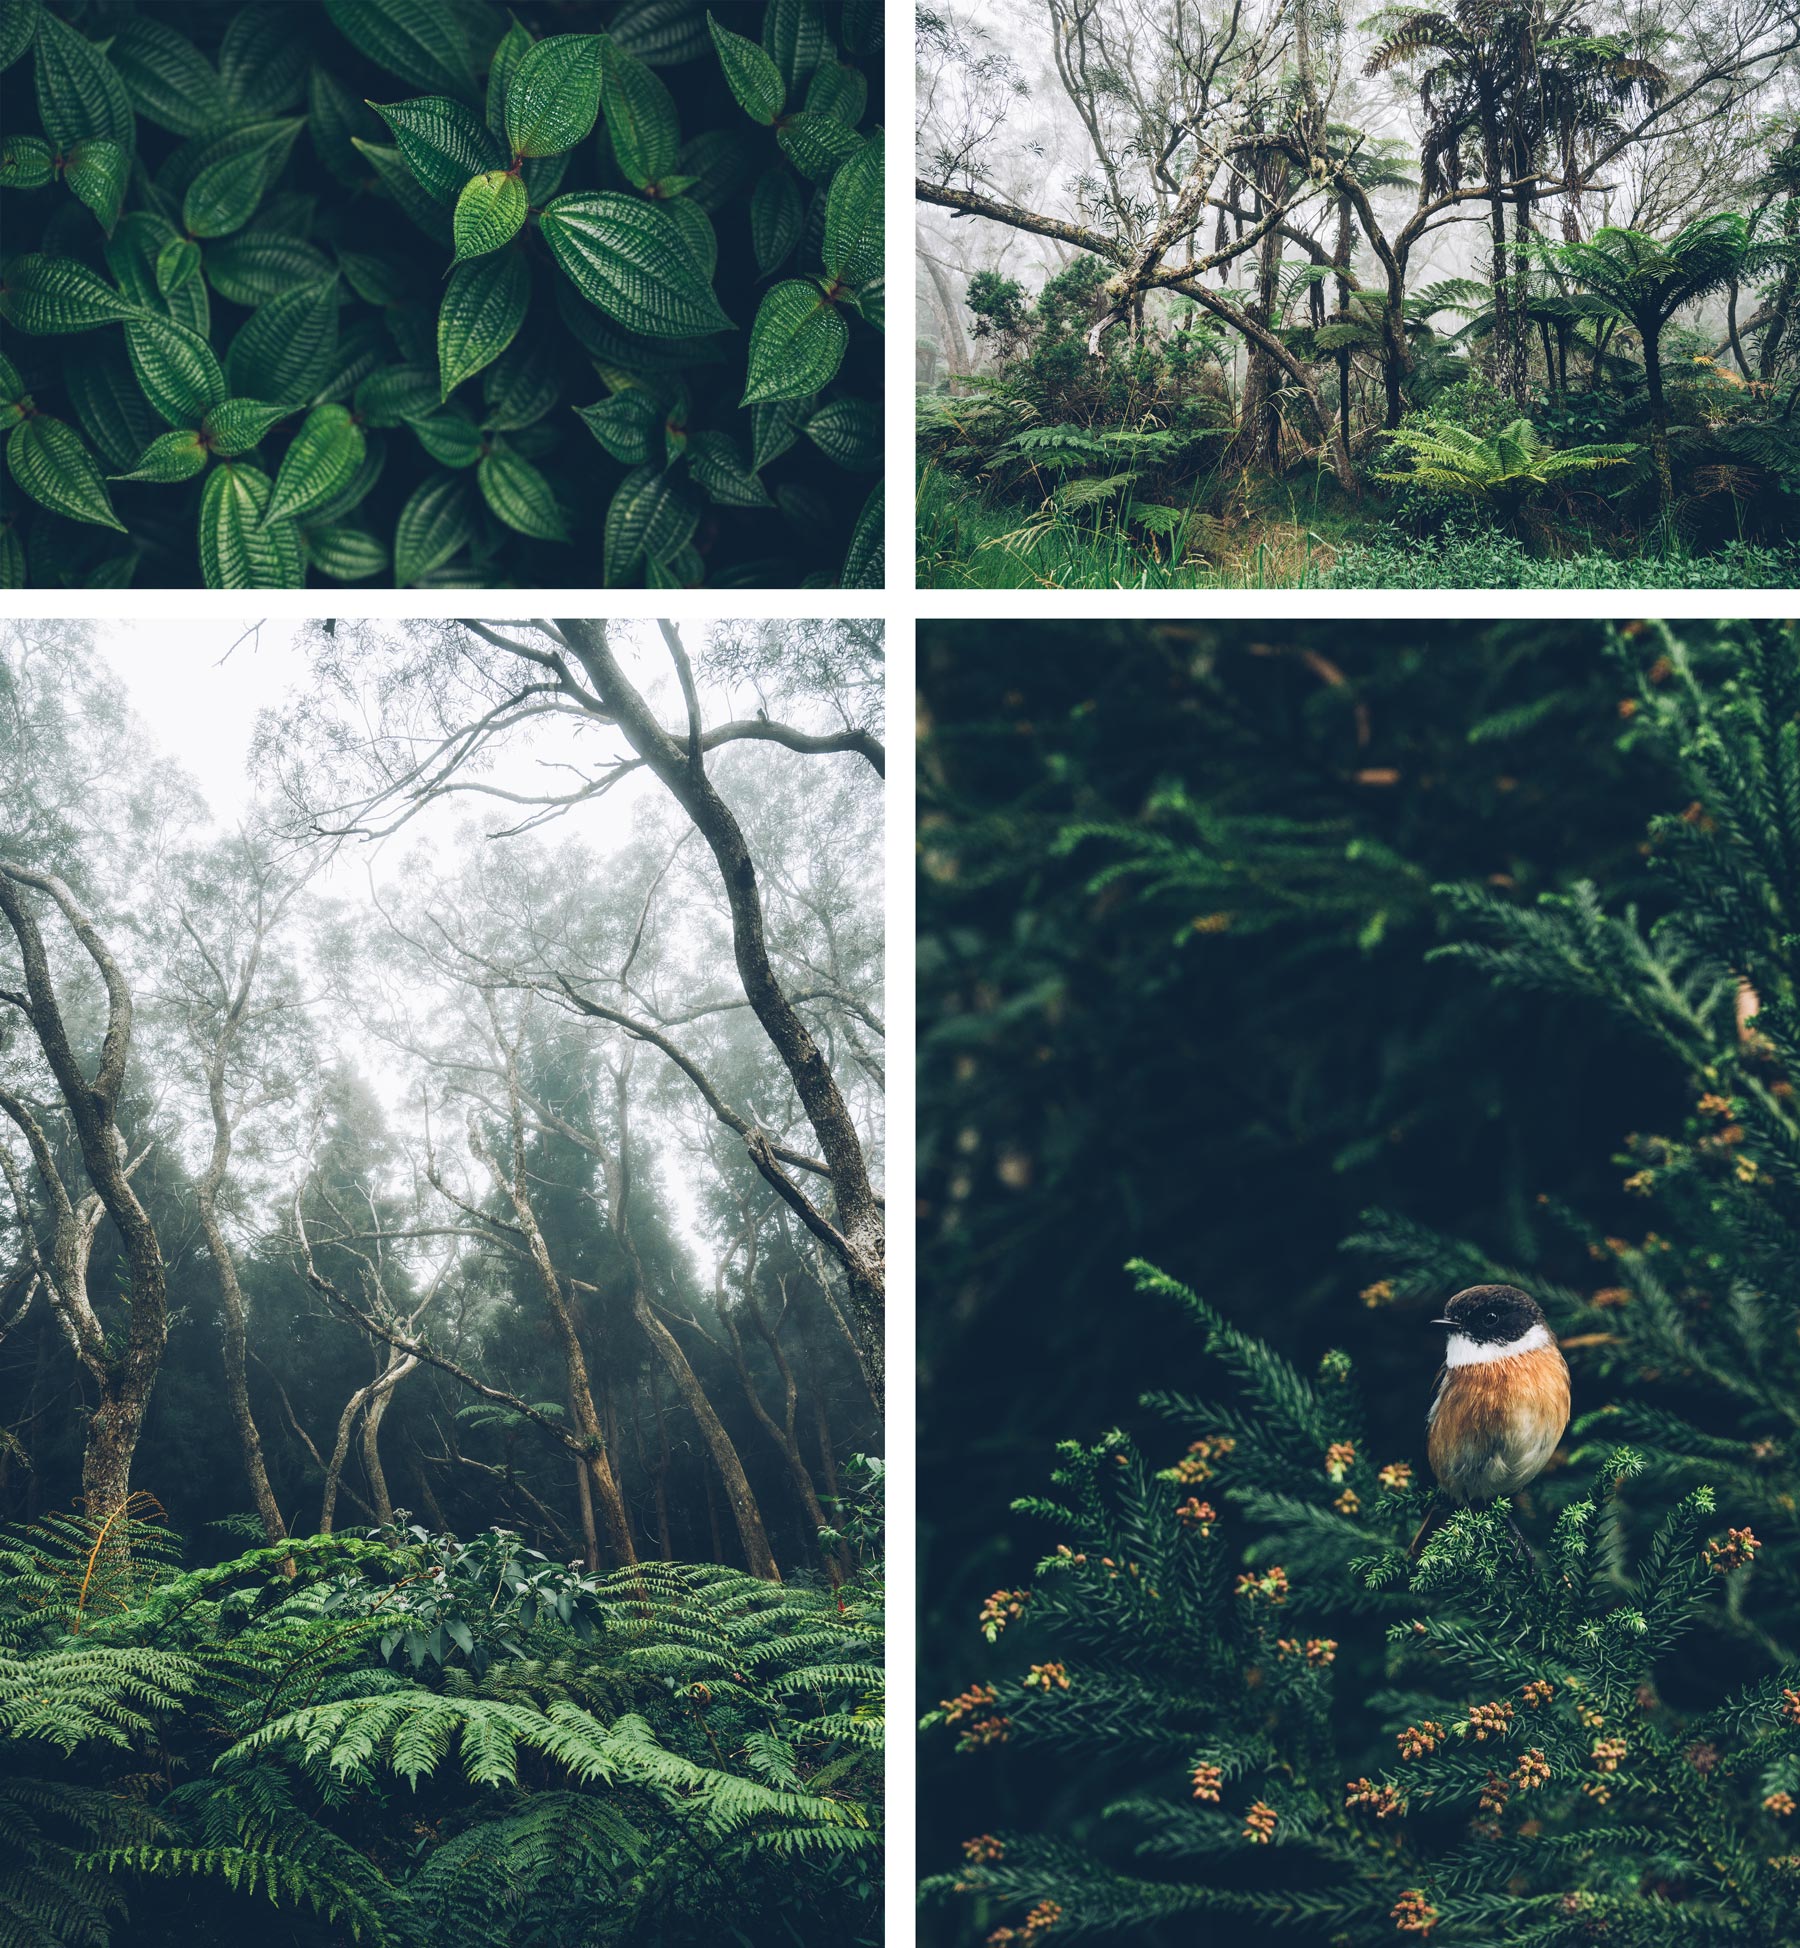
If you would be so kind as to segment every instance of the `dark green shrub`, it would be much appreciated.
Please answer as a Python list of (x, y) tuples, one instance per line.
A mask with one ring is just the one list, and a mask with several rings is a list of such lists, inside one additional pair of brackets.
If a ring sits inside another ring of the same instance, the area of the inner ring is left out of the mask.
[(0, 501), (0, 586), (300, 587), (305, 580), (447, 586), (880, 584), (882, 140), (879, 0), (780, 0), (707, 12), (702, 0), (521, 0), (510, 12), (496, 0), (0, 1), (0, 423), (8, 448)]

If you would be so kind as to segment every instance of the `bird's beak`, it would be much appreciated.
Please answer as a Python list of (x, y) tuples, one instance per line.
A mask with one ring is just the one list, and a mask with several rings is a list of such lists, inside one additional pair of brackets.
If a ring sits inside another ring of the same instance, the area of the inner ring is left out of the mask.
[(1455, 1322), (1446, 1317), (1431, 1320), (1426, 1322), (1435, 1326), (1441, 1326), (1448, 1327), (1453, 1326)]

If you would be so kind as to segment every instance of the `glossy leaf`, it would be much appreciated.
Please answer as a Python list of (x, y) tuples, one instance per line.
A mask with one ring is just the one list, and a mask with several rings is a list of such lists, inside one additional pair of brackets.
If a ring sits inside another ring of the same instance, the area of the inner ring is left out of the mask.
[(297, 588), (304, 585), (304, 567), (298, 534), (290, 520), (264, 524), (272, 486), (266, 475), (246, 462), (215, 466), (207, 479), (199, 511), (198, 545), (205, 586), (215, 589), (264, 589)]
[(859, 514), (846, 555), (841, 577), (841, 586), (847, 589), (881, 589), (885, 583), (885, 498), (883, 485), (878, 483), (872, 491)]
[(524, 56), (533, 45), (532, 33), (514, 18), (491, 58), (486, 89), (486, 119), (489, 129), (497, 138), (504, 139), (506, 132), (505, 102), (512, 78)]
[(315, 407), (300, 427), (281, 462), (263, 519), (264, 524), (305, 513), (327, 504), (347, 486), (360, 469), (367, 448), (363, 431), (343, 405), (328, 404)]
[(202, 260), (199, 247), (187, 238), (171, 237), (157, 253), (155, 275), (158, 293), (166, 299), (183, 290), (200, 273)]
[(472, 92), (473, 70), (469, 47), (453, 10), (438, 0), (324, 0), (325, 11), (334, 26), (358, 49), (382, 67), (420, 88), (460, 95)]
[(848, 329), (837, 309), (810, 281), (789, 279), (771, 288), (763, 299), (751, 331), (746, 389), (742, 405), (795, 398), (817, 392), (835, 376), (848, 345)]
[(8, 67), (31, 47), (37, 26), (38, 0), (0, 0), (0, 72)]
[(805, 216), (800, 192), (789, 170), (778, 164), (763, 172), (752, 193), (750, 209), (751, 235), (759, 272), (765, 276), (783, 263), (799, 241)]
[(530, 277), (523, 253), (506, 249), (457, 266), (446, 286), (438, 317), (437, 338), (441, 397), (446, 398), (458, 384), (493, 362), (514, 339), (524, 321), (530, 298)]
[(557, 262), (583, 296), (631, 330), (652, 337), (690, 337), (730, 328), (731, 323), (717, 303), (707, 272), (693, 256), (679, 223), (656, 205), (614, 192), (576, 193), (559, 198), (544, 211), (540, 228)]
[(108, 50), (109, 57), (139, 115), (182, 137), (195, 137), (217, 126), (230, 113), (229, 100), (216, 69), (186, 37), (162, 21), (140, 12), (123, 21)]
[(217, 237), (239, 230), (251, 219), (284, 164), (305, 122), (299, 117), (267, 125), (257, 141), (237, 143), (198, 172), (188, 186), (182, 204), (182, 221), (190, 236)]
[(249, 230), (207, 245), (204, 253), (205, 275), (214, 290), (229, 302), (253, 309), (295, 289), (316, 284), (332, 276), (332, 261), (315, 247), (293, 237), (260, 230)]
[(835, 280), (854, 286), (881, 275), (884, 261), (884, 146), (878, 134), (861, 145), (832, 178), (827, 196), (822, 252), (825, 271)]
[(307, 562), (321, 574), (340, 582), (356, 582), (369, 580), (383, 573), (388, 564), (388, 551), (376, 537), (364, 530), (342, 524), (303, 529), (302, 538)]
[(428, 415), (438, 409), (440, 398), (436, 374), (425, 366), (382, 367), (356, 387), (356, 415), (372, 428), (394, 427)]
[(498, 444), (480, 459), (477, 471), (478, 484), (489, 509), (501, 520), (519, 532), (542, 540), (566, 541), (566, 527), (548, 479), (535, 466), (508, 447)]
[(337, 341), (338, 315), (336, 279), (330, 279), (286, 293), (258, 309), (240, 329), (227, 353), (226, 368), (233, 392), (239, 396), (274, 400), (305, 401), (315, 393), (330, 368)]
[(311, 52), (307, 10), (290, 5), (241, 5), (234, 11), (221, 40), (218, 70), (226, 93), (239, 110), (261, 117), (300, 105)]
[(129, 166), (126, 153), (117, 143), (97, 138), (75, 144), (65, 157), (63, 173), (69, 189), (94, 213), (104, 231), (110, 235), (121, 213)]
[(138, 308), (76, 259), (32, 253), (12, 261), (5, 268), (5, 282), (0, 287), (0, 316), (28, 334), (46, 335), (80, 332), (138, 315)]
[(50, 143), (41, 137), (18, 132), (0, 138), (0, 189), (36, 189), (47, 185), (55, 179), (54, 151)]
[(674, 172), (679, 151), (679, 120), (671, 92), (652, 71), (609, 37), (601, 38), (601, 78), (605, 125), (622, 174), (641, 189), (660, 184)]
[(150, 442), (166, 429), (151, 410), (137, 383), (120, 334), (109, 332), (83, 342), (80, 357), (66, 358), (63, 367), (64, 380), (82, 432), (115, 471), (129, 470)]
[(61, 151), (81, 140), (97, 138), (116, 142), (129, 157), (135, 149), (135, 120), (124, 84), (102, 50), (44, 6), (39, 12), (35, 44), (35, 83), (40, 122), (45, 135)]
[(812, 182), (825, 182), (862, 147), (861, 140), (854, 131), (830, 116), (803, 112), (788, 119), (776, 131), (778, 143), (795, 167)]
[(483, 441), (481, 432), (463, 412), (451, 407), (410, 422), (411, 429), (424, 449), (439, 465), (452, 468), (463, 468), (475, 466), (481, 456)]
[(495, 170), (471, 177), (460, 193), (455, 206), (453, 236), (457, 263), (497, 250), (511, 241), (525, 222), (529, 199), (523, 181), (506, 170)]
[(641, 465), (649, 459), (656, 434), (663, 422), (663, 407), (657, 396), (643, 387), (630, 387), (590, 407), (578, 409), (578, 414), (598, 442), (614, 458), (628, 465)]
[(207, 341), (172, 321), (154, 316), (144, 316), (126, 324), (126, 345), (139, 386), (155, 411), (173, 427), (198, 427), (206, 412), (228, 395), (223, 372)]
[(49, 510), (80, 522), (125, 531), (112, 508), (106, 485), (90, 453), (74, 430), (62, 421), (40, 413), (21, 422), (7, 437), (7, 466), (15, 482), (27, 495)]
[(706, 430), (693, 435), (688, 446), (688, 465), (691, 476), (715, 504), (742, 508), (771, 506), (771, 500), (760, 478), (747, 467), (736, 443), (722, 432)]
[(147, 447), (132, 470), (113, 477), (121, 480), (172, 483), (187, 480), (203, 470), (208, 462), (208, 451), (194, 430), (176, 429), (162, 434)]
[(605, 522), (604, 553), (606, 586), (618, 587), (646, 560), (665, 562), (687, 544), (698, 526), (699, 506), (673, 470), (644, 466), (630, 473), (614, 493)]
[(584, 34), (554, 35), (533, 45), (519, 62), (508, 87), (505, 100), (505, 125), (508, 140), (515, 156), (532, 157), (558, 154), (575, 146), (593, 129), (600, 107), (600, 36)]
[(202, 421), (201, 432), (211, 450), (223, 456), (233, 456), (254, 448), (272, 427), (293, 413), (290, 406), (243, 398), (229, 398), (214, 406)]
[(834, 58), (828, 44), (825, 57), (811, 77), (802, 106), (808, 114), (825, 114), (853, 128), (861, 121), (867, 105), (867, 79), (861, 71)]
[(762, 38), (765, 49), (769, 52), (791, 93), (809, 79), (824, 52), (825, 40), (822, 15), (817, 0), (770, 0), (764, 9)]
[(813, 410), (811, 396), (798, 399), (774, 401), (755, 405), (751, 411), (753, 465), (758, 472), (767, 467), (797, 444), (803, 424)]
[(735, 99), (752, 119), (765, 125), (773, 125), (785, 107), (786, 93), (783, 77), (773, 58), (761, 45), (721, 25), (710, 12), (706, 19), (727, 82)]
[(399, 514), (394, 547), (395, 580), (399, 587), (412, 586), (449, 561), (475, 534), (468, 487), (454, 474), (440, 474), (426, 480), (411, 496)]
[(452, 234), (451, 213), (422, 186), (396, 148), (355, 138), (351, 147), (368, 161), (384, 188), (410, 220), (429, 236), (448, 244)]
[(504, 168), (507, 160), (500, 145), (478, 116), (462, 102), (445, 96), (431, 96), (386, 105), (374, 104), (375, 112), (387, 123), (399, 152), (423, 188), (437, 201), (448, 202), (456, 199), (472, 175)]
[(846, 397), (832, 400), (807, 419), (804, 429), (807, 437), (836, 464), (855, 471), (880, 467), (882, 458), (882, 416), (879, 406), (873, 401)]

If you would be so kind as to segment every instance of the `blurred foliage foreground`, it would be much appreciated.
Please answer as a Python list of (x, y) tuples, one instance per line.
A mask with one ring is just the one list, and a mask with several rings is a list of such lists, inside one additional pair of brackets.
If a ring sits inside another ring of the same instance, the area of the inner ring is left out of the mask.
[[(1496, 1511), (1456, 1514), (1410, 1567), (1404, 1545), (1429, 1497), (1387, 1401), (1343, 1351), (1291, 1361), (1150, 1264), (1132, 1264), (1164, 1374), (1187, 1350), (1165, 1332), (1183, 1313), (1203, 1329), (1205, 1385), (1142, 1399), (1160, 1433), (1062, 1445), (1052, 1495), (1015, 1504), (1048, 1526), (1052, 1546), (1027, 1578), (988, 1597), (979, 1620), (994, 1653), (927, 1717), (927, 1749), (952, 1744), (973, 1769), (1014, 1748), (1063, 1786), (1051, 1818), (971, 1832), (958, 1865), (926, 1882), (927, 1907), (1000, 1944), (1108, 1933), (1161, 1943), (1219, 1927), (1233, 1940), (1551, 1944), (1789, 1943), (1800, 1936), (1799, 1288), (1800, 666), (1791, 629), (1774, 623), (1617, 629), (1607, 643), (1636, 733), (1657, 742), (1672, 808), (1647, 826), (1655, 920), (1589, 883), (1524, 899), (1513, 884), (1440, 885), (1443, 977), (1541, 1009), (1572, 1005), (1624, 1032), (1675, 1108), (1664, 1125), (1626, 1138), (1604, 1217), (1545, 1189), (1536, 1224), (1562, 1244), (1523, 1263), (1415, 1219), (1372, 1213), (1351, 1245), (1374, 1273), (1355, 1312), (1415, 1341), (1425, 1301), (1489, 1276), (1524, 1284), (1544, 1304), (1575, 1369), (1576, 1419), (1553, 1467), (1518, 1501), (1529, 1556)], [(1124, 829), (1105, 839), (1116, 872), (1180, 876), (1180, 839)], [(1572, 1097), (1590, 1085), (1577, 1062), (1563, 1078)], [(1423, 1419), (1425, 1380), (1399, 1413)]]
[(647, 1562), (601, 1575), (552, 1562), (499, 1528), (464, 1541), (423, 1530), (298, 1538), (189, 1573), (147, 1496), (107, 1527), (60, 1515), (0, 1539), (0, 1942), (8, 1948), (69, 1944), (550, 1944), (798, 1941), (878, 1942), (882, 1702), (880, 1577), (867, 1569), (837, 1591), (771, 1583), (723, 1566)]

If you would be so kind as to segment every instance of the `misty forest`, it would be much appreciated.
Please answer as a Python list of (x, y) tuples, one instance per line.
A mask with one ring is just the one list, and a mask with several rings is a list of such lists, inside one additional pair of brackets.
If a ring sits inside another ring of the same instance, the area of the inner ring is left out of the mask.
[(313, 622), (302, 627), (209, 620), (160, 650), (125, 625), (9, 622), (0, 647), (0, 1945), (42, 1944), (872, 1942), (880, 1938), (883, 1245), (882, 630), (877, 623)]
[(918, 40), (919, 581), (929, 586), (1792, 587), (1800, 564), (1800, 65), (1796, 0), (1463, 0), (1349, 9), (1328, 0), (998, 0), (922, 8)]

